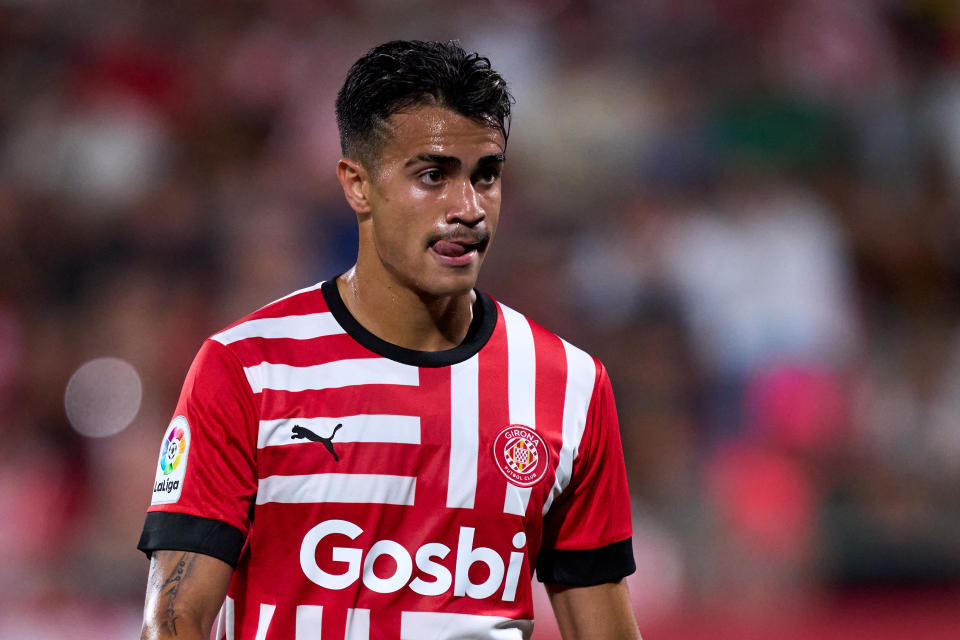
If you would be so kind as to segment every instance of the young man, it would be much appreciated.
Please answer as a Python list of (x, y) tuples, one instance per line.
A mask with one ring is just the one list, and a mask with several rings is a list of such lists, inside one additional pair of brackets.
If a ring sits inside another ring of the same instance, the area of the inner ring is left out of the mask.
[(529, 639), (533, 626), (531, 575), (545, 581), (564, 639), (639, 639), (623, 579), (634, 570), (627, 489), (613, 398), (606, 372), (595, 359), (473, 288), (497, 228), (511, 96), (488, 60), (450, 43), (390, 42), (371, 50), (352, 67), (336, 101), (343, 151), (336, 173), (360, 226), (358, 261), (348, 272), (264, 307), (206, 341), (189, 372), (176, 412), (163, 441), (152, 502), (139, 546), (151, 559), (142, 638), (207, 638), (219, 611), (218, 637), (245, 639)]

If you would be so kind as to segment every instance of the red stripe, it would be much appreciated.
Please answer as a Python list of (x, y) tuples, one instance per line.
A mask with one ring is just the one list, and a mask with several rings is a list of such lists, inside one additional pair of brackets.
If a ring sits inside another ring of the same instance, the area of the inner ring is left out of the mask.
[(418, 507), (431, 506), (431, 513), (437, 505), (446, 505), (449, 463), (451, 448), (451, 379), (449, 366), (441, 368), (420, 368), (419, 373), (422, 387), (417, 395), (417, 400), (421, 409), (421, 444), (418, 448), (420, 474), (417, 481), (417, 493), (416, 502)]
[(273, 302), (227, 326), (223, 330), (229, 329), (251, 320), (282, 317), (290, 315), (304, 315), (317, 313), (328, 312), (329, 308), (320, 289), (316, 289)]
[(356, 342), (348, 334), (338, 334), (306, 340), (283, 338), (250, 338), (231, 343), (229, 347), (245, 367), (253, 366), (265, 362), (295, 366), (310, 366), (348, 359), (380, 357)]
[(537, 432), (547, 443), (550, 453), (550, 466), (545, 477), (534, 489), (535, 495), (531, 497), (531, 503), (542, 504), (555, 479), (560, 450), (562, 446), (562, 425), (566, 386), (567, 370), (566, 356), (561, 339), (534, 323), (530, 323), (533, 335), (537, 367), (535, 388), (536, 400), (535, 404)]
[(492, 453), (493, 442), (499, 432), (509, 424), (507, 361), (507, 336), (504, 320), (500, 315), (495, 329), (487, 345), (479, 354), (479, 426), (480, 430), (478, 446), (478, 477), (475, 507), (477, 510), (496, 513), (502, 512), (504, 502), (506, 478), (495, 464)]
[(290, 315), (303, 315), (330, 311), (327, 305), (320, 288), (295, 295), (289, 298), (283, 299), (270, 304), (246, 317), (245, 320), (249, 320), (261, 318), (280, 317)]
[(329, 603), (321, 602), (321, 606), (328, 604), (322, 610), (321, 633), (317, 635), (322, 638), (344, 638), (346, 633), (346, 607), (341, 607), (329, 606)]
[[(276, 475), (296, 475), (326, 473), (348, 473), (367, 474), (371, 473), (391, 475), (410, 476), (416, 475), (417, 466), (424, 463), (424, 458), (435, 453), (424, 451), (421, 445), (392, 443), (337, 443), (334, 439), (333, 446), (340, 461), (335, 460), (322, 443), (303, 442), (282, 446), (273, 446), (258, 450), (258, 474), (260, 478)], [(418, 502), (420, 490), (418, 486)]]
[(295, 392), (266, 389), (256, 396), (259, 401), (261, 420), (268, 420), (295, 417), (338, 417), (361, 414), (418, 415), (424, 410), (421, 388), (402, 385), (360, 385), (333, 389), (311, 390)]

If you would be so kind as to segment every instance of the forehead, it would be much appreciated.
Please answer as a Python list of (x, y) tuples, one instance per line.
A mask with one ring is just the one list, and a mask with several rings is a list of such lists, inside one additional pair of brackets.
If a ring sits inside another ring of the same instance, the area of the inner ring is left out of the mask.
[(505, 144), (504, 136), (498, 128), (463, 116), (443, 107), (426, 105), (391, 115), (389, 122), (391, 133), (381, 153), (381, 160), (388, 163), (392, 161), (404, 161), (419, 154), (426, 153), (453, 156), (465, 160), (504, 152)]

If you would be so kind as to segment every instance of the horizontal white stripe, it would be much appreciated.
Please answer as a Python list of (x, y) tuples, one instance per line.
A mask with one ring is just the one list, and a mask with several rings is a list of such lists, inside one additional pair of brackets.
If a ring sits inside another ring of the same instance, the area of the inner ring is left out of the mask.
[(259, 393), (264, 389), (288, 391), (319, 390), (352, 386), (384, 384), (415, 386), (419, 385), (419, 372), (417, 367), (396, 362), (383, 358), (356, 359), (340, 360), (318, 365), (300, 367), (266, 362), (243, 369), (254, 393)]
[(587, 415), (594, 391), (596, 375), (596, 364), (591, 355), (562, 340), (566, 356), (567, 368), (566, 384), (562, 422), (562, 443), (553, 486), (545, 501), (542, 512), (545, 516), (554, 501), (567, 487), (571, 479), (574, 461), (578, 457), (580, 444), (585, 430)]
[(263, 308), (272, 304), (294, 297), (301, 294), (313, 291), (320, 289), (324, 283), (324, 280), (310, 286), (296, 290), (268, 304)]
[(241, 340), (251, 338), (263, 338), (278, 339), (283, 338), (303, 340), (345, 333), (344, 329), (339, 325), (330, 312), (288, 316), (273, 318), (265, 318), (250, 320), (214, 335), (212, 339), (225, 345)]
[(288, 476), (275, 475), (260, 479), (256, 500), (256, 504), (277, 503), (324, 503), (328, 502), (406, 505), (414, 505), (416, 478), (411, 476), (382, 475), (378, 474), (352, 474), (330, 473), (326, 474), (292, 475)]
[(279, 446), (306, 442), (305, 440), (291, 438), (293, 426), (301, 426), (323, 437), (329, 437), (338, 423), (342, 425), (334, 437), (334, 443), (385, 443), (420, 444), (420, 416), (364, 414), (354, 416), (307, 418), (291, 418), (272, 420), (261, 420), (259, 424), (258, 447)]
[(458, 638), (467, 638), (479, 640), (524, 640), (531, 637), (533, 628), (533, 620), (513, 619), (503, 617), (449, 613), (421, 612), (410, 612), (404, 611), (401, 615), (401, 640), (444, 640)]

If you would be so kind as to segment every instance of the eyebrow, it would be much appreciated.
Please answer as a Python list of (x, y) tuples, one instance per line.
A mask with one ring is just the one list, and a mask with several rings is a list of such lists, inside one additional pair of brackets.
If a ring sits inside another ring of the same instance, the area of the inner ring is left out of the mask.
[[(424, 153), (415, 156), (406, 162), (405, 166), (409, 166), (418, 162), (422, 162), (440, 165), (448, 168), (452, 170), (458, 170), (462, 165), (461, 160), (457, 157), (438, 154), (428, 154)], [(480, 166), (505, 162), (505, 156), (502, 152), (481, 157), (476, 164)]]

